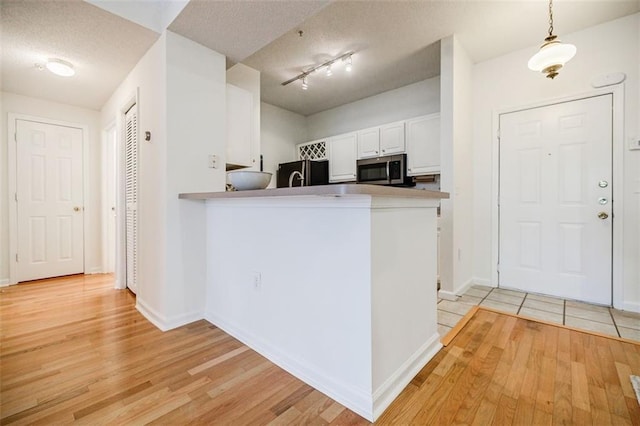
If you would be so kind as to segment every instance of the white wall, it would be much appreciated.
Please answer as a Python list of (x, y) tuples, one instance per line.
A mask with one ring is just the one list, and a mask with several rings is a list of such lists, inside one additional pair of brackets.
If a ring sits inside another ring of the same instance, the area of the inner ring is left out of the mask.
[(7, 153), (8, 139), (8, 113), (22, 114), (85, 125), (88, 127), (88, 135), (84, 135), (84, 149), (89, 151), (84, 158), (89, 160), (84, 166), (86, 173), (85, 177), (88, 191), (85, 200), (85, 221), (88, 222), (85, 228), (89, 234), (85, 236), (85, 257), (86, 273), (100, 272), (102, 268), (100, 214), (101, 195), (100, 136), (100, 116), (98, 111), (73, 106), (4, 92), (2, 92), (0, 109), (2, 117), (0, 136), (0, 168), (1, 172), (0, 181), (0, 284), (7, 284), (9, 280), (9, 257), (8, 188), (7, 184), (8, 162)]
[[(137, 307), (161, 329), (167, 329), (201, 318), (205, 277), (204, 205), (178, 200), (178, 193), (224, 190), (225, 168), (208, 169), (208, 155), (215, 154), (224, 165), (225, 153), (225, 57), (173, 33), (165, 32), (146, 54), (116, 91), (102, 110), (102, 126), (106, 125), (116, 119), (118, 134), (122, 136), (122, 109), (138, 93), (139, 156), (139, 227)], [(144, 131), (151, 131), (151, 142), (143, 141)], [(119, 213), (125, 212), (120, 204)]]
[(440, 77), (435, 77), (341, 106), (311, 115), (307, 117), (308, 133), (308, 140), (332, 136), (383, 124), (407, 119), (440, 111)]
[[(226, 148), (226, 108), (225, 57), (188, 39), (167, 31), (167, 143), (166, 182), (164, 190), (167, 213), (164, 229), (167, 243), (163, 259), (166, 266), (166, 286), (167, 307), (163, 313), (167, 329), (202, 318), (204, 302), (207, 263), (205, 207), (202, 203), (195, 203), (178, 199), (178, 194), (184, 192), (198, 192), (223, 191), (226, 177), (223, 166)], [(212, 153), (221, 159), (218, 169), (208, 168), (208, 157)]]
[(628, 78), (624, 84), (624, 127), (625, 133), (623, 194), (624, 208), (616, 219), (624, 222), (624, 308), (640, 311), (639, 249), (638, 245), (640, 206), (640, 151), (629, 151), (627, 147), (631, 140), (639, 137), (638, 120), (640, 116), (639, 106), (640, 14), (636, 14), (570, 34), (560, 34), (562, 40), (577, 45), (577, 56), (564, 67), (554, 81), (527, 69), (527, 60), (538, 50), (536, 45), (491, 60), (476, 64), (473, 71), (473, 102), (474, 210), (474, 276), (478, 282), (490, 283), (493, 266), (491, 260), (492, 238), (492, 178), (495, 166), (492, 158), (497, 143), (492, 127), (493, 114), (498, 110), (587, 93), (592, 90), (591, 83), (595, 77), (614, 72), (625, 72)]
[[(163, 258), (167, 238), (161, 230), (165, 222), (165, 203), (164, 194), (166, 183), (164, 172), (166, 168), (166, 62), (166, 34), (163, 34), (142, 58), (123, 82), (117, 89), (101, 110), (101, 121), (103, 129), (115, 120), (119, 147), (119, 175), (123, 175), (123, 160), (124, 110), (138, 95), (138, 125), (139, 133), (138, 162), (138, 189), (139, 193), (138, 210), (139, 217), (138, 238), (138, 278), (137, 301), (160, 313), (165, 309), (162, 287), (165, 285), (163, 269), (158, 267), (159, 259)], [(121, 248), (119, 257), (116, 261), (118, 285), (124, 285), (124, 250)], [(117, 218), (123, 218), (125, 211), (123, 204), (120, 199), (117, 203)], [(152, 134), (150, 142), (144, 141), (142, 136), (146, 130)], [(121, 197), (124, 188), (121, 183), (117, 193)]]
[(260, 76), (260, 72), (243, 64), (238, 63), (226, 71), (226, 82), (240, 88), (249, 91), (253, 96), (253, 122), (251, 123), (252, 129), (252, 144), (251, 151), (255, 161), (250, 170), (259, 170), (260, 165), (259, 160), (261, 151), (261, 103), (258, 101), (261, 96), (260, 92), (261, 88)]
[(471, 283), (472, 278), (473, 220), (473, 203), (472, 124), (471, 96), (472, 92), (472, 63), (468, 55), (455, 36), (451, 36), (441, 41), (441, 173), (440, 180), (441, 190), (450, 194), (450, 199), (443, 199), (441, 203), (440, 234), (440, 269), (441, 295), (452, 297), (463, 292)]
[(295, 144), (307, 141), (307, 122), (304, 116), (283, 109), (263, 102), (261, 110), (261, 145), (264, 164), (264, 171), (274, 173), (269, 187), (276, 187), (277, 168), (279, 163), (292, 161), (296, 160)]

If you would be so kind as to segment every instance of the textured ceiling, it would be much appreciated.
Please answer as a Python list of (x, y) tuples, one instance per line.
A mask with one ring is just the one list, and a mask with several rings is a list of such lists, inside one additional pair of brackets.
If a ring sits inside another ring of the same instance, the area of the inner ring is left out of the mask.
[(255, 52), (328, 4), (330, 0), (310, 0), (302, 1), (298, 0), (260, 1), (227, 1), (191, 0), (169, 27), (170, 30), (225, 55), (230, 62), (239, 62)]
[[(478, 62), (518, 49), (530, 47), (533, 53), (547, 33), (547, 0), (501, 0), (344, 1), (316, 0), (191, 0), (169, 27), (173, 31), (226, 55), (229, 62), (241, 62), (262, 72), (262, 100), (295, 112), (307, 115), (438, 75), (440, 64), (438, 40), (455, 33), (474, 61)], [(0, 0), (2, 63), (2, 90), (99, 110), (115, 89), (158, 37), (158, 33), (80, 0)], [(555, 32), (561, 37), (565, 34), (640, 11), (640, 0), (554, 0)], [(350, 50), (355, 51), (353, 72), (348, 74), (337, 66), (331, 79), (317, 73), (309, 77), (309, 90), (301, 91), (299, 81), (283, 87), (280, 83), (315, 65)], [(78, 71), (74, 78), (63, 78), (35, 68), (34, 63), (42, 63), (47, 57), (57, 57), (73, 63)], [(180, 4), (168, 8), (166, 0), (144, 0), (153, 28), (168, 9), (178, 11)], [(139, 0), (119, 0), (118, 13), (136, 12), (135, 21), (141, 22)], [(108, 0), (91, 0), (98, 4), (108, 4)]]
[[(455, 33), (475, 63), (516, 50), (531, 46), (533, 54), (546, 35), (548, 24), (548, 2), (539, 0), (473, 1), (450, 0), (446, 1), (336, 1), (243, 61), (247, 65), (261, 71), (262, 101), (305, 115), (308, 115), (438, 75), (440, 71), (439, 40)], [(563, 1), (554, 1), (555, 33), (561, 35), (640, 11), (640, 1), (602, 0)], [(329, 79), (322, 73), (314, 73), (308, 77), (309, 90), (303, 91), (299, 80), (283, 87), (281, 83), (315, 66), (348, 51), (355, 51), (352, 73), (337, 68)], [(303, 30), (303, 36), (299, 37), (298, 30)]]
[[(159, 34), (79, 0), (49, 1), (17, 0), (3, 0), (1, 5), (2, 91), (9, 92), (99, 110), (126, 76), (157, 38)], [(50, 56), (73, 63), (77, 74), (72, 78), (59, 77), (45, 70), (38, 70), (34, 64), (43, 64)]]

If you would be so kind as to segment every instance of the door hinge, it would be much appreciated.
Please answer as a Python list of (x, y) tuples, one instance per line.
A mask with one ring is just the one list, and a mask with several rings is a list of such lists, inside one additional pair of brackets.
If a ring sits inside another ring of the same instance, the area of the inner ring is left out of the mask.
[(17, 133), (18, 132), (14, 133), (14, 140), (17, 144)]
[(500, 270), (499, 265), (500, 267), (499, 261), (496, 265), (496, 271), (499, 272)]
[(19, 262), (19, 257), (17, 253), (16, 253), (15, 257), (15, 261), (18, 262)]
[(17, 203), (18, 200), (17, 193), (18, 192), (14, 193), (14, 198)]
[(500, 140), (500, 129), (498, 129), (496, 135), (498, 140)]

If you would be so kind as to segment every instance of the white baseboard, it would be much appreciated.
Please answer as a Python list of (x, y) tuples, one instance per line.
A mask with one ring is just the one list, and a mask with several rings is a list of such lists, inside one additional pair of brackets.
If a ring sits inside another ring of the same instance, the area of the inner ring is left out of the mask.
[(453, 301), (457, 301), (458, 297), (456, 293), (447, 291), (441, 289), (441, 290), (438, 291), (437, 297), (441, 299)]
[(640, 313), (640, 303), (632, 302), (623, 302), (622, 310), (626, 311)]
[(2, 278), (4, 279), (0, 279), (0, 287), (3, 287), (11, 285), (10, 280), (9, 278)]
[(344, 383), (335, 377), (328, 377), (313, 366), (303, 360), (297, 359), (288, 354), (284, 353), (276, 347), (252, 334), (234, 326), (210, 312), (205, 312), (205, 319), (248, 346), (275, 364), (309, 385), (368, 420), (373, 422), (373, 406), (371, 396), (366, 390), (355, 388)]
[(489, 287), (495, 287), (495, 286), (491, 281), (490, 279), (473, 278), (472, 281), (475, 284), (484, 286)]
[(466, 292), (476, 281), (472, 279), (470, 279), (461, 286), (453, 291), (448, 291), (441, 289), (438, 292), (438, 298), (452, 301), (456, 301), (458, 297)]
[(474, 283), (475, 282), (471, 279), (455, 290), (455, 294), (458, 295), (463, 295)]
[(195, 312), (187, 313), (170, 318), (167, 318), (159, 313), (155, 310), (147, 305), (139, 296), (136, 296), (136, 309), (149, 321), (162, 331), (166, 331), (203, 319), (203, 315), (202, 312)]
[(403, 390), (418, 373), (433, 357), (442, 347), (439, 334), (437, 332), (421, 347), (391, 376), (373, 393), (373, 418), (374, 422)]
[(103, 273), (103, 269), (101, 267), (95, 266), (97, 267), (92, 267), (85, 271), (85, 274), (101, 274)]

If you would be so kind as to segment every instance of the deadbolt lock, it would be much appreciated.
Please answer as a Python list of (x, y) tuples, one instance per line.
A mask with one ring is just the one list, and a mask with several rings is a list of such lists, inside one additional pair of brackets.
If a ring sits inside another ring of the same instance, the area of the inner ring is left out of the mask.
[(80, 211), (80, 207), (77, 206), (72, 209), (76, 212)]
[(598, 182), (598, 186), (601, 188), (606, 188), (608, 185), (608, 181), (602, 180)]

